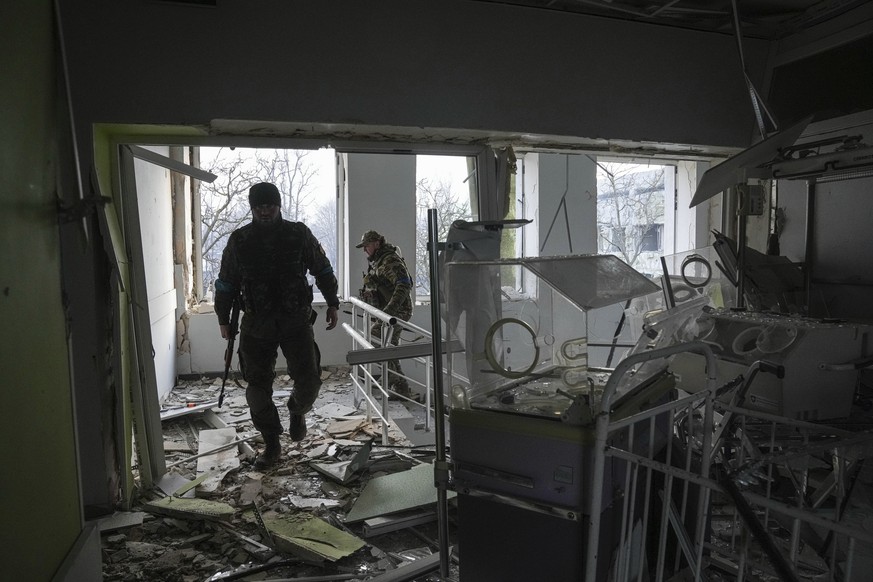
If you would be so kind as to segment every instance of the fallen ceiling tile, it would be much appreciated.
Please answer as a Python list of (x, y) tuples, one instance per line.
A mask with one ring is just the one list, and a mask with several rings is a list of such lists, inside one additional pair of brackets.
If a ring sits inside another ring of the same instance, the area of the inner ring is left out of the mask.
[(432, 509), (424, 509), (384, 516), (373, 517), (364, 521), (363, 530), (364, 537), (371, 537), (381, 535), (389, 532), (407, 528), (413, 526), (436, 521), (437, 517), (436, 511)]
[(298, 495), (288, 495), (280, 499), (280, 500), (298, 509), (314, 509), (323, 506), (327, 508), (336, 507), (342, 504), (339, 500), (311, 497), (306, 497)]
[(358, 450), (350, 460), (332, 463), (318, 463), (311, 460), (309, 466), (322, 474), (333, 479), (343, 485), (348, 484), (360, 475), (361, 471), (368, 465), (373, 439), (370, 439), (362, 446)]
[(348, 417), (357, 414), (357, 410), (349, 406), (334, 402), (330, 402), (313, 411), (317, 415), (327, 418), (339, 418)]
[(202, 412), (211, 408), (217, 406), (217, 400), (203, 404), (190, 406), (186, 406), (167, 410), (160, 413), (160, 419), (163, 421), (191, 414)]
[(262, 479), (257, 478), (253, 478), (252, 474), (249, 474), (247, 480), (240, 488), (239, 503), (242, 506), (247, 506), (254, 502), (262, 493), (263, 483)]
[(142, 524), (144, 512), (122, 512), (116, 511), (110, 516), (100, 518), (97, 522), (100, 533), (104, 533), (114, 531), (120, 529)]
[(412, 416), (400, 418), (392, 418), (393, 421), (411, 443), (416, 446), (435, 445), (436, 437), (435, 430), (427, 431), (417, 428), (417, 419)]
[(195, 497), (193, 489), (189, 489), (182, 493), (176, 493), (182, 488), (192, 483), (192, 481), (174, 472), (168, 472), (161, 476), (154, 484), (168, 496), (177, 495), (181, 497), (191, 498)]
[(358, 418), (337, 420), (328, 425), (327, 432), (336, 436), (349, 436), (360, 430), (365, 430), (369, 423), (365, 418), (356, 417)]
[(315, 517), (302, 517), (296, 515), (289, 518), (265, 518), (264, 523), (269, 531), (278, 550), (300, 556), (305, 559), (320, 561), (326, 560), (335, 561), (352, 553), (365, 546), (365, 542), (354, 536), (332, 526), (323, 520)]
[[(212, 473), (209, 477), (204, 480), (198, 488), (198, 492), (209, 495), (216, 492), (227, 473), (239, 467), (240, 463), (237, 451), (233, 448), (229, 448), (198, 458), (197, 463), (197, 474)], [(232, 427), (199, 431), (199, 453), (201, 454), (236, 441), (236, 430)]]
[(192, 450), (191, 446), (186, 442), (180, 442), (176, 441), (164, 440), (163, 447), (165, 452), (191, 452)]
[[(437, 503), (437, 490), (434, 484), (434, 468), (432, 464), (424, 463), (406, 471), (374, 478), (367, 483), (346, 518), (346, 523), (352, 523), (370, 518), (408, 510)], [(448, 491), (448, 498), (456, 496), (454, 492)]]
[(191, 519), (204, 519), (218, 521), (229, 521), (235, 512), (234, 508), (228, 504), (222, 502), (199, 499), (193, 499), (169, 497), (144, 503), (142, 508), (150, 512), (175, 517)]

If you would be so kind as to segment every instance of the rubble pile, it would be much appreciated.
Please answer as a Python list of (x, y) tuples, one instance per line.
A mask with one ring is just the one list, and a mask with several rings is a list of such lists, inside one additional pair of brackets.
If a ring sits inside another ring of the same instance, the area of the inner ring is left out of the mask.
[[(307, 418), (309, 428), (306, 438), (297, 444), (283, 434), (281, 462), (264, 473), (254, 470), (254, 457), (264, 444), (252, 426), (243, 390), (228, 381), (222, 408), (216, 407), (222, 379), (181, 380), (162, 404), (161, 413), (167, 471), (151, 488), (139, 487), (131, 509), (99, 520), (103, 551), (103, 579), (109, 581), (155, 580), (189, 582), (228, 580), (276, 580), (301, 577), (307, 580), (369, 580), (401, 567), (438, 558), (438, 527), (428, 491), (409, 507), (402, 506), (403, 490), (423, 481), (413, 469), (434, 461), (434, 446), (413, 445), (398, 427), (389, 422), (387, 446), (382, 443), (381, 419), (367, 414), (366, 402), (357, 402), (347, 368), (325, 369), (321, 394)], [(293, 385), (288, 376), (277, 377), (273, 394), (284, 426), (288, 425), (288, 411), (284, 404)], [(401, 479), (391, 486), (401, 488), (400, 495), (384, 489), (354, 507), (367, 485), (387, 476)], [(431, 568), (414, 580), (438, 580), (438, 572)], [(390, 402), (396, 414), (409, 416), (402, 403)], [(348, 520), (352, 507), (361, 518)]]

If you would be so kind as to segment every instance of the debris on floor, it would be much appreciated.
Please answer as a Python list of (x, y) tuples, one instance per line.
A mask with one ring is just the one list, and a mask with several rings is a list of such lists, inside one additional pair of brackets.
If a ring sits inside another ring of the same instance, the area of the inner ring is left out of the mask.
[[(322, 375), (324, 382), (317, 402), (307, 415), (308, 435), (298, 444), (283, 433), (281, 462), (264, 472), (254, 470), (254, 457), (265, 445), (252, 425), (243, 390), (228, 383), (221, 409), (216, 407), (222, 379), (182, 380), (164, 401), (161, 415), (167, 471), (150, 490), (139, 490), (130, 512), (118, 512), (101, 520), (104, 581), (159, 580), (189, 582), (299, 578), (310, 580), (378, 580), (402, 567), (407, 568), (397, 580), (436, 581), (434, 554), (439, 551), (432, 463), (435, 453), (433, 445), (414, 444), (393, 421), (396, 416), (410, 426), (420, 423), (404, 403), (392, 401), (387, 445), (383, 445), (381, 420), (375, 415), (368, 415), (364, 400), (356, 408), (353, 387), (346, 368), (329, 368)], [(284, 427), (290, 420), (285, 402), (294, 384), (287, 375), (277, 376), (273, 395)]]
[(229, 521), (235, 512), (234, 508), (226, 503), (201, 499), (189, 499), (169, 496), (145, 503), (143, 507), (146, 511), (181, 518)]
[[(437, 492), (433, 484), (433, 466), (429, 464), (422, 464), (409, 470), (373, 478), (367, 484), (346, 517), (346, 523), (353, 523), (374, 517), (387, 515), (437, 504)], [(451, 498), (455, 496), (455, 492), (448, 492), (447, 496)]]
[(330, 525), (321, 519), (315, 517), (295, 515), (286, 517), (265, 518), (264, 522), (276, 549), (307, 559), (314, 561), (326, 560), (335, 561), (348, 555), (364, 547), (365, 543), (356, 537)]

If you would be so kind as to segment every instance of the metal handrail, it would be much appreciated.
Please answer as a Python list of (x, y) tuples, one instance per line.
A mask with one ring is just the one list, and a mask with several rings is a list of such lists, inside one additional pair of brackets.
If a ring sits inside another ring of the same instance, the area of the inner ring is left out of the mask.
[(375, 317), (390, 325), (400, 323), (395, 316), (388, 314), (356, 297), (350, 297), (349, 301), (352, 305), (361, 309)]
[[(350, 297), (348, 301), (352, 307), (352, 321), (356, 324), (359, 317), (358, 309), (364, 312), (363, 321), (367, 320), (366, 316), (370, 316), (385, 324), (392, 326), (397, 326), (420, 335), (422, 340), (432, 343), (432, 335), (429, 331), (414, 324), (391, 315), (371, 305), (356, 297)], [(384, 395), (381, 406), (382, 412), (378, 415), (383, 421), (382, 439), (384, 444), (388, 443), (387, 426), (388, 413), (387, 408), (388, 392), (381, 384), (386, 380), (378, 381), (369, 373), (364, 387), (355, 382), (355, 386), (362, 392), (369, 405), (378, 408), (368, 394), (371, 385)], [(425, 415), (425, 430), (431, 430), (431, 374), (427, 374), (425, 383), (403, 376), (406, 380), (420, 386), (424, 389), (424, 402), (420, 403), (414, 400), (401, 397), (417, 405), (421, 406), (427, 411)], [(363, 331), (357, 330), (354, 326), (343, 322), (343, 328), (352, 339), (356, 347), (367, 349), (374, 349), (381, 347), (370, 342), (366, 323), (363, 324)], [(387, 362), (381, 362), (382, 372), (381, 378), (387, 379), (389, 372), (387, 368)], [(430, 369), (429, 361), (424, 359), (426, 369)], [(422, 358), (410, 358), (421, 362)]]
[(342, 327), (346, 332), (349, 335), (358, 343), (364, 347), (368, 349), (372, 349), (375, 347), (357, 330), (346, 322), (342, 323)]

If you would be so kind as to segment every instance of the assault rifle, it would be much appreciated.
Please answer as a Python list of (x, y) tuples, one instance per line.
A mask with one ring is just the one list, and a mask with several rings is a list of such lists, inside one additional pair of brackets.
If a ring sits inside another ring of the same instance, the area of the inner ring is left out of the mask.
[(233, 299), (227, 344), (225, 355), (225, 366), (223, 380), (218, 402), (218, 408), (222, 406), (225, 388), (232, 362), (235, 339), (238, 332), (238, 326), (240, 310), (240, 298), (238, 294)]

